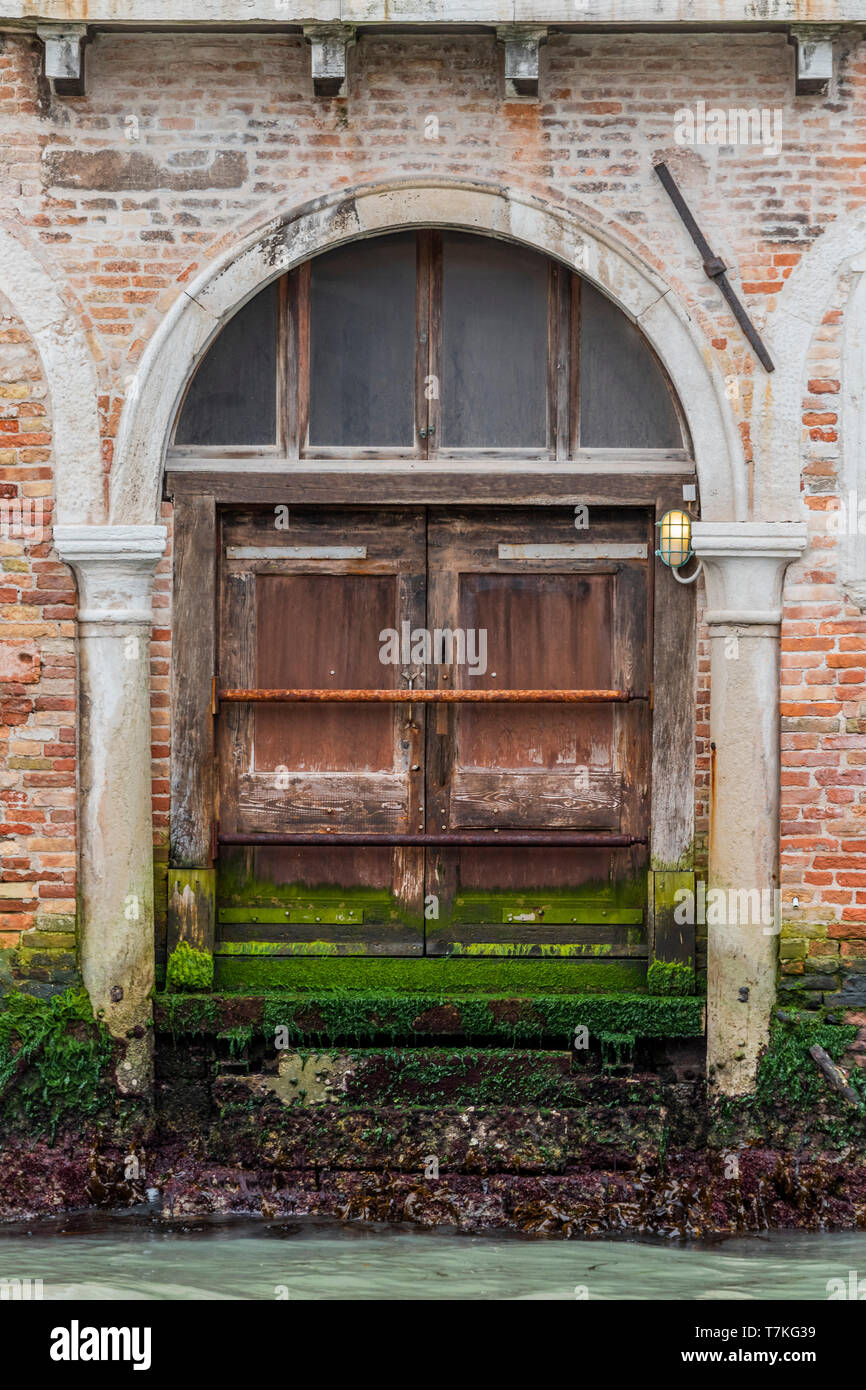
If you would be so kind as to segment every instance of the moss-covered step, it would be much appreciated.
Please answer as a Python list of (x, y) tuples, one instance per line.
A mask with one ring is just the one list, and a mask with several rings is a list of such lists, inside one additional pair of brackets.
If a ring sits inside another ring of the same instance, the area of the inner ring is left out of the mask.
[(256, 1086), (272, 1091), (284, 1104), (306, 1108), (318, 1105), (336, 1105), (343, 1109), (383, 1106), (398, 1108), (445, 1106), (539, 1106), (545, 1108), (572, 1108), (593, 1105), (609, 1106), (624, 1095), (632, 1105), (642, 1105), (646, 1113), (663, 1103), (664, 1087), (655, 1079), (639, 1075), (625, 1091), (606, 1087), (610, 1074), (598, 1049), (585, 1069), (573, 1070), (573, 1052), (506, 1048), (372, 1047), (314, 1052), (307, 1050), (284, 1050), (266, 1059), (268, 1069), (250, 1073)]
[(215, 957), (215, 989), (250, 993), (277, 989), (289, 991), (365, 990), (431, 993), (441, 990), (462, 993), (512, 993), (520, 995), (539, 993), (639, 992), (646, 984), (646, 962), (642, 960), (570, 959), (539, 957), (502, 958), (396, 957), (278, 956), (237, 952), (237, 943), (218, 944)]
[(476, 1039), (506, 1047), (522, 1041), (533, 1047), (548, 1041), (560, 1048), (571, 1046), (579, 1036), (577, 1030), (586, 1029), (589, 1039), (698, 1038), (704, 1032), (704, 1001), (697, 997), (660, 997), (641, 994), (536, 994), (520, 997), (504, 993), (487, 995), (453, 992), (410, 993), (330, 990), (256, 995), (156, 995), (155, 1019), (157, 1028), (175, 1035), (229, 1035), (264, 1038), (266, 1048), (309, 1045), (356, 1044), (376, 1040)]

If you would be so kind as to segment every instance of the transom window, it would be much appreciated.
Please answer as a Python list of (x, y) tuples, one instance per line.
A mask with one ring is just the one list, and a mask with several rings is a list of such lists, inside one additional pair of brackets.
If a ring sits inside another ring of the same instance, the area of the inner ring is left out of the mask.
[(311, 260), (260, 291), (224, 326), (197, 367), (179, 411), (173, 443), (175, 453), (238, 456), (270, 454), (291, 458), (427, 458), (494, 457), (566, 459), (586, 450), (683, 450), (684, 432), (667, 376), (640, 331), (606, 296), (564, 266), (520, 245), (460, 232), (423, 230), (390, 234), (348, 244)]

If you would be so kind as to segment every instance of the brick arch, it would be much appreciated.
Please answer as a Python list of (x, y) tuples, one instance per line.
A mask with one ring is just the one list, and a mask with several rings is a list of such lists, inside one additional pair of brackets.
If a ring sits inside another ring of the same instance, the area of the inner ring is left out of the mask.
[(557, 209), (489, 184), (425, 181), (364, 186), (315, 200), (258, 230), (200, 274), (176, 300), (145, 350), (122, 415), (110, 483), (111, 524), (149, 524), (158, 518), (161, 476), (169, 431), (187, 381), (221, 325), (243, 304), (271, 280), (312, 255), (348, 240), (413, 226), (447, 226), (518, 241), (570, 264), (605, 291), (642, 330), (662, 361), (678, 394), (693, 438), (704, 517), (737, 521), (748, 514), (741, 444), (725, 399), (722, 379), (708, 364), (705, 344), (665, 283), (610, 237)]
[(98, 412), (98, 386), (94, 362), (82, 328), (57, 289), (55, 280), (15, 231), (0, 224), (0, 290), (30, 335), (42, 363), (52, 411), (55, 520), (57, 524), (97, 524), (104, 521), (103, 473)]

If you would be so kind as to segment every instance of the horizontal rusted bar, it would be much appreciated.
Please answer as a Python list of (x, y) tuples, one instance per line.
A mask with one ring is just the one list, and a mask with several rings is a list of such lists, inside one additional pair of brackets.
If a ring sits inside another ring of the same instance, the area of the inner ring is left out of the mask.
[(647, 843), (647, 837), (611, 833), (575, 832), (489, 832), (461, 832), (388, 834), (380, 833), (304, 832), (249, 834), (218, 834), (218, 844), (229, 846), (251, 846), (404, 847), (510, 847), (535, 846), (551, 848), (566, 847), (624, 848)]
[(295, 689), (226, 689), (217, 691), (217, 701), (231, 703), (515, 703), (619, 703), (648, 699), (647, 695), (618, 689), (571, 690), (563, 689), (516, 690), (512, 689), (318, 689), (299, 688)]

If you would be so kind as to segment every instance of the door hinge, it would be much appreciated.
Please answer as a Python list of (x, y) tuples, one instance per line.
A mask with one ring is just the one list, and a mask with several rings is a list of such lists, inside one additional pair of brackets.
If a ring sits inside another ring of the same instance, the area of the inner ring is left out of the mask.
[(649, 687), (649, 708), (651, 712), (654, 708), (654, 685), (652, 682)]
[(219, 822), (215, 817), (211, 824), (211, 836), (210, 855), (212, 863), (216, 861), (218, 852), (219, 830)]
[(216, 674), (212, 678), (211, 709), (211, 713), (214, 717), (218, 714), (219, 706), (217, 679)]

